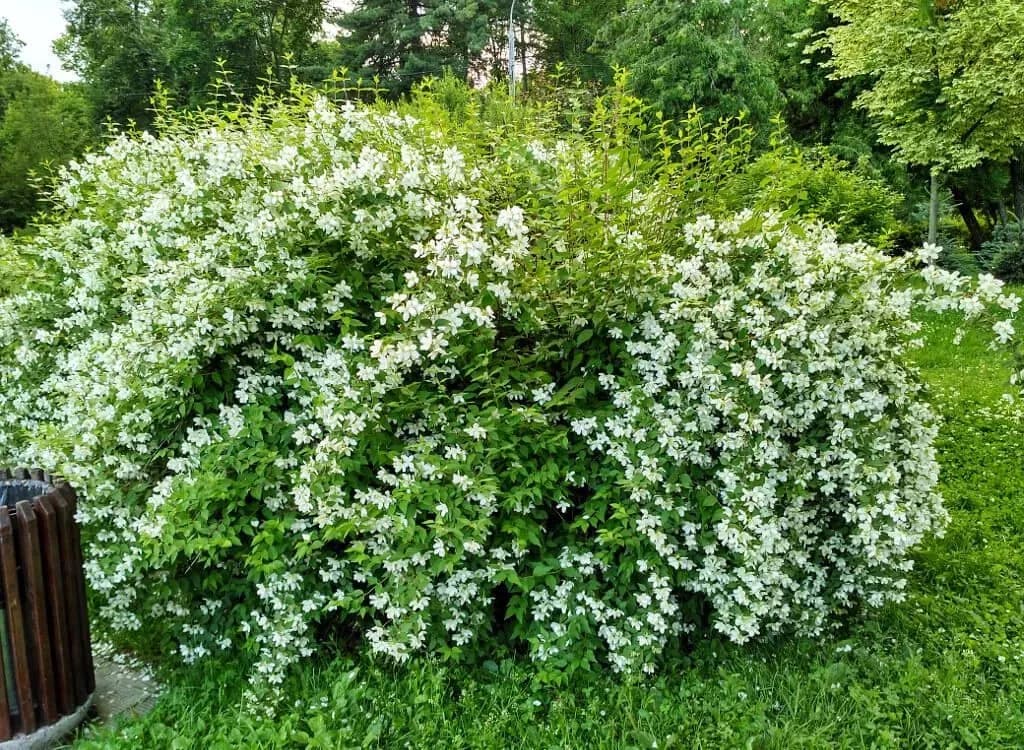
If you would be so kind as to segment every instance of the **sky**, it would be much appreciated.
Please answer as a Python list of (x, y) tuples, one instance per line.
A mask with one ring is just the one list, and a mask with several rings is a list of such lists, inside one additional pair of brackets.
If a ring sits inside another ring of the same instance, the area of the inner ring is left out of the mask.
[(52, 42), (63, 33), (65, 25), (62, 10), (65, 4), (64, 0), (0, 0), (0, 17), (5, 17), (16, 35), (21, 39), (24, 45), (21, 51), (21, 61), (41, 73), (47, 73), (58, 80), (65, 81), (76, 79), (75, 74), (62, 68), (61, 63), (52, 50)]

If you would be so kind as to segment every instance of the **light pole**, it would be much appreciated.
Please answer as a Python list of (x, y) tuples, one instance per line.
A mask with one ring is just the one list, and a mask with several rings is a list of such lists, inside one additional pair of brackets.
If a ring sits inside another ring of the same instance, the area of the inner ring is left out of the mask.
[(508, 37), (508, 59), (509, 89), (510, 97), (515, 98), (515, 37), (513, 21), (513, 16), (516, 0), (512, 0), (509, 16)]

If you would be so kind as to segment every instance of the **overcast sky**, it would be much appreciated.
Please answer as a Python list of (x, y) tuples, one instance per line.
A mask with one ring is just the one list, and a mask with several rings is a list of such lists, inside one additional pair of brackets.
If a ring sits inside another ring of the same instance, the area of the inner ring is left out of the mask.
[(74, 74), (63, 70), (60, 62), (52, 50), (53, 41), (63, 33), (65, 24), (62, 13), (63, 0), (0, 0), (0, 17), (6, 17), (15, 34), (25, 43), (20, 56), (22, 61), (39, 72), (48, 73), (59, 80), (74, 80)]

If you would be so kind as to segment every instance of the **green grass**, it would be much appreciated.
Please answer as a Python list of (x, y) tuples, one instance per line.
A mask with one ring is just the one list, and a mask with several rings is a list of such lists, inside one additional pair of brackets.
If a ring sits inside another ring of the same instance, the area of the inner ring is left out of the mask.
[(400, 668), (365, 657), (337, 656), (304, 668), (286, 685), (286, 697), (273, 719), (242, 710), (243, 675), (234, 664), (212, 663), (191, 669), (165, 668), (166, 693), (151, 714), (112, 729), (86, 730), (73, 747), (80, 750), (105, 748), (491, 748), (847, 748), (1024, 748), (1024, 436), (1023, 407), (1006, 403), (1007, 359), (988, 350), (984, 328), (970, 329), (961, 347), (952, 347), (953, 324), (935, 316), (926, 322), (927, 346), (916, 355), (946, 421), (940, 442), (944, 491), (952, 518), (946, 537), (932, 541), (918, 553), (907, 603), (860, 615), (836, 636), (823, 640), (787, 639), (745, 648), (710, 640), (666, 663), (661, 676), (649, 683), (628, 683), (602, 676), (561, 689), (535, 685), (528, 662), (505, 660), (467, 669), (421, 660)]

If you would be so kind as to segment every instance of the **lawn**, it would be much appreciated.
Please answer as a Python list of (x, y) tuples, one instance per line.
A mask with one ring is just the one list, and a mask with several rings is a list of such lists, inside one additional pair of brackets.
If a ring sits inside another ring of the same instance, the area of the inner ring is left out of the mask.
[(906, 603), (863, 614), (826, 640), (784, 639), (746, 648), (711, 639), (669, 660), (655, 680), (636, 684), (602, 676), (561, 688), (534, 684), (529, 663), (499, 656), (471, 670), (420, 659), (400, 668), (379, 660), (342, 654), (327, 656), (293, 676), (273, 719), (241, 708), (245, 679), (237, 664), (211, 662), (190, 669), (165, 667), (161, 676), (168, 689), (151, 714), (113, 729), (86, 729), (74, 748), (392, 748), (743, 748), (1011, 748), (1024, 746), (1024, 463), (1024, 406), (1006, 401), (1008, 370), (1004, 355), (989, 351), (984, 329), (969, 330), (961, 346), (952, 347), (953, 323), (936, 317), (926, 323), (927, 345), (917, 357), (945, 421), (940, 444), (944, 492), (952, 519), (947, 534), (919, 551)]

